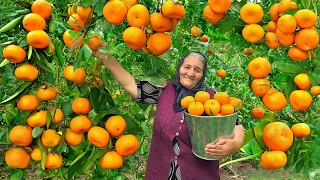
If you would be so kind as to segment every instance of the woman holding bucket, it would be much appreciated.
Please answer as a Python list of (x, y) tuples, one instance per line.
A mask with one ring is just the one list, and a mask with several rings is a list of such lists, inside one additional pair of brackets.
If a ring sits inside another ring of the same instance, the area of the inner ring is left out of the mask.
[[(146, 172), (145, 179), (152, 180), (178, 179), (187, 180), (198, 179), (205, 180), (220, 179), (219, 168), (219, 161), (215, 160), (211, 161), (200, 159), (193, 154), (190, 139), (188, 132), (188, 127), (183, 115), (183, 109), (180, 104), (181, 99), (186, 96), (190, 95), (194, 96), (197, 91), (206, 89), (212, 97), (215, 91), (210, 89), (204, 84), (207, 68), (207, 59), (201, 52), (192, 51), (180, 59), (175, 76), (172, 81), (168, 81), (164, 88), (156, 87), (146, 81), (136, 81), (134, 77), (129, 73), (113, 58), (111, 54), (103, 53), (95, 51), (94, 56), (100, 59), (101, 62), (112, 75), (117, 82), (139, 103), (157, 104), (157, 109), (155, 114), (153, 131)], [(234, 134), (233, 138), (227, 139), (221, 139), (216, 142), (209, 143), (204, 150), (206, 154), (218, 158), (223, 158), (231, 155), (238, 151), (241, 147), (244, 139), (244, 133), (243, 126), (238, 122), (234, 129)]]

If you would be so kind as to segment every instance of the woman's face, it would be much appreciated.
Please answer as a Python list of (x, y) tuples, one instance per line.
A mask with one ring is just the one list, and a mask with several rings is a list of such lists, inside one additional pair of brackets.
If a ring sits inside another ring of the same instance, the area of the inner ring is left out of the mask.
[(180, 82), (185, 88), (190, 89), (196, 86), (197, 83), (199, 82), (203, 75), (203, 71), (204, 65), (202, 61), (197, 58), (192, 56), (187, 56), (189, 57), (186, 57), (181, 67), (180, 68)]

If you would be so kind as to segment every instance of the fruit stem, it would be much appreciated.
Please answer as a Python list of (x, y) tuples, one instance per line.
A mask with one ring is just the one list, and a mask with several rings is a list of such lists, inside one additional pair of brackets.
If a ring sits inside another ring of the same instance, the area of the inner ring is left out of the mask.
[(220, 165), (219, 168), (221, 168), (229, 164), (231, 164), (237, 162), (248, 160), (254, 159), (262, 155), (263, 151), (261, 151), (257, 153), (249, 156), (233, 160), (227, 162)]

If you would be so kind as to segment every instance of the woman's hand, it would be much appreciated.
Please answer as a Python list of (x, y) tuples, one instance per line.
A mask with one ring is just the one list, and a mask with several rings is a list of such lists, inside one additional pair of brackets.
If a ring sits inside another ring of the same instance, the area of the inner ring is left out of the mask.
[(240, 147), (235, 139), (220, 139), (216, 142), (214, 142), (207, 145), (205, 149), (205, 153), (211, 156), (218, 158), (224, 158), (229, 156), (233, 154), (238, 151)]
[(103, 42), (103, 44), (101, 44), (99, 48), (95, 51), (92, 51), (93, 56), (99, 59), (101, 64), (103, 65), (107, 65), (113, 60), (115, 60), (113, 56), (109, 53), (103, 53), (98, 50), (101, 48), (106, 48), (106, 46)]
[(205, 153), (211, 156), (218, 158), (224, 158), (229, 156), (237, 152), (241, 147), (243, 143), (245, 135), (244, 134), (244, 130), (242, 125), (236, 125), (236, 127), (234, 129), (234, 133), (233, 138), (230, 139), (224, 138), (219, 139), (216, 141), (208, 144), (205, 149)]

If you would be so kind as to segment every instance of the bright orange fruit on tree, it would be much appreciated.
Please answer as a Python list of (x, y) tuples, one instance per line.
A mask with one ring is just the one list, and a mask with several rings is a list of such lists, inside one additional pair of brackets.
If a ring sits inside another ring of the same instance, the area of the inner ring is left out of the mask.
[(10, 142), (19, 146), (28, 146), (32, 143), (33, 139), (32, 134), (32, 128), (31, 128), (28, 126), (23, 126), (17, 125), (10, 130), (9, 137)]
[(201, 31), (197, 26), (193, 26), (191, 29), (191, 34), (196, 37), (200, 36), (201, 32)]
[(112, 116), (108, 118), (105, 124), (105, 127), (106, 129), (109, 133), (111, 137), (118, 137), (123, 134), (123, 133), (126, 129), (126, 121), (119, 115), (115, 115), (117, 116)]
[(317, 31), (313, 29), (303, 29), (298, 31), (295, 37), (295, 42), (297, 47), (302, 50), (306, 51), (313, 50), (316, 48), (319, 43), (319, 35)]
[(271, 150), (276, 151), (274, 150), (284, 151), (288, 150), (291, 146), (293, 142), (293, 134), (289, 126), (282, 122), (272, 122), (265, 126), (264, 130), (263, 131), (263, 139), (265, 143)]
[(217, 71), (216, 74), (218, 77), (223, 78), (226, 76), (226, 71), (222, 69), (221, 69)]
[(101, 148), (102, 147), (106, 146), (109, 142), (110, 138), (108, 131), (103, 128), (99, 126), (93, 126), (88, 132), (88, 140), (94, 145)]
[(316, 96), (319, 95), (320, 95), (320, 86), (314, 86), (312, 87), (311, 88), (311, 93)]
[(49, 148), (51, 148), (55, 147), (59, 144), (61, 137), (56, 131), (57, 130), (52, 129), (48, 129), (46, 130), (45, 130), (41, 136), (41, 141), (43, 145)]
[(251, 84), (251, 88), (255, 95), (259, 96), (260, 97), (264, 96), (268, 91), (270, 87), (270, 83), (267, 79), (263, 78), (265, 79), (254, 79)]
[(255, 78), (263, 78), (267, 76), (270, 73), (271, 69), (272, 68), (270, 62), (265, 58), (260, 57), (253, 59), (248, 65), (248, 70), (250, 75)]
[(261, 21), (264, 15), (262, 7), (258, 4), (254, 3), (248, 3), (241, 7), (240, 12), (240, 16), (243, 21), (248, 24), (255, 24)]
[(120, 155), (115, 151), (109, 151), (111, 152), (107, 152), (101, 159), (99, 163), (102, 168), (107, 169), (117, 169), (121, 167), (122, 167), (124, 161), (122, 156)]
[(245, 26), (242, 31), (242, 35), (245, 40), (252, 43), (256, 43), (262, 39), (263, 39), (264, 35), (264, 30), (260, 25), (256, 24), (248, 24), (250, 25)]
[(277, 26), (280, 31), (284, 33), (294, 33), (296, 29), (297, 25), (297, 23), (295, 19), (292, 15), (286, 14), (284, 15), (283, 15), (279, 18), (277, 22)]
[(39, 15), (35, 13), (31, 13), (27, 14), (24, 18), (22, 24), (23, 22), (23, 26), (27, 31), (40, 30), (44, 30), (46, 26), (46, 22), (45, 22), (44, 18)]
[(31, 7), (31, 11), (34, 13), (38, 14), (44, 18), (44, 19), (48, 19), (51, 15), (52, 13), (52, 9), (50, 5), (47, 1), (43, 0), (37, 0), (35, 1), (34, 1)]
[(149, 20), (150, 16), (149, 12), (147, 8), (141, 4), (136, 4), (129, 9), (127, 13), (127, 20), (129, 24), (131, 27), (135, 27), (140, 28), (145, 27), (149, 24)]
[(183, 19), (186, 13), (186, 12), (183, 6), (179, 3), (172, 0), (166, 0), (162, 5), (161, 10), (164, 15), (169, 18), (179, 19), (179, 20)]
[(195, 102), (195, 100), (193, 96), (187, 96), (183, 98), (180, 103), (183, 108), (188, 108), (189, 105), (193, 102)]
[(121, 0), (125, 5), (128, 11), (132, 6), (133, 6), (137, 4), (139, 2), (136, 0)]
[(171, 30), (172, 26), (172, 19), (169, 18), (163, 15), (162, 13), (155, 12), (150, 15), (150, 26), (154, 31), (159, 32), (166, 32)]
[(77, 14), (86, 22), (88, 22), (91, 18), (92, 20), (93, 15), (93, 11), (91, 7), (89, 6), (90, 7), (77, 6), (76, 11)]
[(309, 76), (306, 74), (303, 73), (296, 75), (294, 79), (294, 83), (298, 86), (299, 89), (304, 90), (308, 89), (310, 85), (310, 83)]
[(137, 139), (134, 135), (130, 134), (126, 135), (122, 135), (116, 142), (115, 145), (115, 149), (118, 154), (122, 156), (128, 156), (132, 154), (137, 151), (139, 147), (139, 143)]
[(195, 95), (195, 101), (200, 102), (203, 104), (208, 100), (210, 99), (210, 94), (208, 92), (204, 91), (198, 91)]
[(302, 10), (298, 10), (294, 15), (295, 20), (296, 19), (297, 24), (300, 28), (304, 28), (308, 29), (313, 27), (316, 23), (317, 21), (317, 15), (312, 11), (308, 9), (300, 9)]
[(42, 85), (38, 88), (37, 93), (37, 95), (40, 100), (44, 100), (46, 101), (51, 100), (55, 98), (56, 98), (57, 94), (57, 91), (50, 87), (49, 87), (45, 84), (43, 85)]
[(40, 112), (36, 112), (32, 114), (32, 115), (27, 118), (27, 124), (31, 127), (33, 128), (38, 127), (42, 127), (46, 125), (47, 119), (46, 121), (47, 117), (47, 112), (42, 110), (38, 111)]
[(231, 6), (231, 0), (223, 0), (225, 1), (217, 0), (209, 0), (208, 3), (211, 9), (215, 12), (220, 13), (224, 13), (229, 10), (229, 9)]
[(63, 162), (63, 159), (61, 155), (52, 153), (48, 153), (50, 154), (47, 154), (45, 166), (46, 168), (51, 170), (52, 169), (57, 169), (61, 167)]
[(88, 99), (84, 98), (77, 98), (73, 101), (72, 105), (72, 109), (75, 113), (82, 114), (87, 114), (91, 111), (92, 107), (91, 103)]
[(287, 162), (287, 158), (286, 154), (282, 151), (265, 151), (262, 155), (260, 159), (261, 165), (266, 169), (272, 170), (281, 168), (285, 166)]
[(188, 107), (188, 113), (194, 115), (201, 116), (204, 112), (204, 105), (200, 102), (192, 102)]
[(27, 35), (27, 40), (28, 44), (34, 48), (38, 49), (42, 49), (47, 48), (50, 42), (50, 38), (48, 34), (45, 31), (41, 30), (36, 30), (29, 32)]
[(266, 43), (270, 48), (275, 49), (279, 47), (281, 45), (277, 37), (276, 33), (272, 32), (267, 32), (267, 34), (265, 36)]
[(305, 123), (296, 123), (298, 124), (294, 124), (291, 128), (292, 131), (294, 136), (298, 138), (300, 138), (305, 137), (309, 135), (311, 130), (310, 129), (309, 125), (308, 125)]
[(136, 27), (128, 27), (123, 33), (123, 39), (126, 44), (132, 49), (134, 50), (138, 50), (142, 48), (145, 44), (147, 40), (145, 33), (140, 28)]
[(262, 119), (260, 118), (264, 117), (264, 109), (260, 107), (256, 107), (252, 109), (251, 112), (251, 116), (255, 119)]
[(99, 36), (97, 35), (96, 35), (92, 37), (88, 40), (87, 44), (92, 51), (94, 51), (98, 50), (101, 44), (103, 44), (103, 42)]
[(126, 18), (127, 14), (127, 10), (126, 6), (122, 1), (118, 0), (115, 0), (107, 2), (103, 9), (103, 14), (105, 18), (109, 23), (114, 24), (121, 24)]
[(278, 20), (280, 16), (279, 15), (279, 10), (278, 9), (279, 3), (276, 3), (272, 5), (269, 10), (269, 14), (270, 14), (271, 18), (274, 22), (278, 22), (276, 21)]
[(211, 99), (207, 100), (204, 104), (204, 110), (205, 112), (209, 117), (212, 113), (215, 116), (219, 114), (220, 110), (220, 104), (217, 100)]
[(18, 66), (15, 70), (15, 75), (17, 79), (25, 81), (32, 81), (36, 80), (39, 74), (39, 73), (38, 69), (34, 66), (30, 64), (24, 64), (20, 66)]
[(86, 79), (86, 73), (83, 68), (80, 67), (75, 70), (73, 70), (73, 66), (66, 66), (68, 67), (64, 68), (63, 72), (64, 76), (67, 80), (71, 81), (76, 84), (79, 85), (84, 84)]
[(37, 161), (41, 161), (41, 156), (42, 158), (41, 153), (41, 152), (39, 148), (34, 148), (31, 153), (31, 156), (32, 160)]
[(172, 42), (171, 38), (168, 34), (164, 33), (154, 33), (148, 38), (147, 43), (148, 50), (150, 51), (152, 55), (157, 56), (159, 56), (163, 54), (168, 50), (169, 50), (172, 44)]
[(307, 51), (304, 51), (300, 49), (296, 46), (293, 46), (289, 49), (288, 54), (288, 55), (292, 60), (297, 61), (303, 61), (309, 59), (309, 56)]
[(68, 22), (72, 27), (75, 31), (80, 31), (82, 27), (86, 26), (85, 25), (84, 19), (83, 19), (77, 14), (72, 14), (69, 18)]
[(53, 118), (53, 122), (56, 124), (62, 121), (64, 116), (64, 115), (61, 109), (60, 108), (56, 108), (55, 113), (53, 108), (52, 110), (51, 108), (50, 113), (52, 114)]
[(3, 54), (4, 58), (14, 63), (20, 63), (24, 61), (26, 57), (26, 53), (24, 49), (19, 46), (11, 44), (11, 45), (6, 46), (3, 50)]
[(39, 106), (39, 101), (37, 97), (33, 95), (29, 94), (27, 94), (23, 96), (17, 101), (17, 108), (21, 110), (30, 111), (36, 110)]
[(8, 150), (5, 155), (5, 161), (8, 166), (14, 168), (24, 169), (28, 167), (30, 162), (30, 155), (25, 151), (19, 148), (12, 148)]
[(212, 24), (216, 24), (220, 22), (220, 20), (222, 20), (225, 15), (225, 13), (217, 13), (213, 11), (212, 10), (208, 4), (204, 9), (203, 11), (203, 15), (206, 21)]
[(82, 142), (83, 138), (83, 134), (79, 134), (75, 133), (70, 129), (69, 128), (66, 132), (65, 136), (65, 140), (69, 146), (76, 146), (80, 144)]
[(248, 56), (252, 55), (253, 53), (253, 49), (249, 48), (245, 48), (244, 50), (244, 54)]
[(264, 104), (269, 110), (274, 111), (278, 111), (282, 109), (286, 106), (287, 102), (287, 100), (285, 96), (282, 92), (280, 92), (276, 89), (274, 88), (270, 88), (267, 93), (262, 97), (262, 100)]
[(276, 33), (278, 40), (283, 46), (289, 46), (294, 43), (295, 39), (295, 34), (293, 33), (284, 33), (279, 30), (279, 28), (277, 28)]
[(91, 120), (86, 117), (87, 116), (79, 115), (81, 116), (77, 116), (73, 118), (70, 122), (70, 129), (75, 133), (80, 134), (84, 132), (86, 132), (91, 128), (92, 124)]
[(65, 31), (63, 35), (63, 40), (67, 47), (71, 48), (75, 48), (83, 46), (84, 42), (84, 41), (83, 37), (79, 34), (74, 38), (71, 37), (70, 32), (76, 33), (78, 31), (71, 30), (69, 29)]
[(291, 9), (298, 9), (298, 7), (296, 3), (294, 1), (290, 0), (281, 0), (279, 4), (278, 9), (279, 13), (281, 14)]
[(198, 39), (202, 42), (208, 42), (209, 39), (207, 35), (203, 35)]
[(277, 23), (273, 21), (270, 21), (267, 25), (267, 32), (274, 32), (275, 34), (277, 27)]
[(289, 98), (290, 104), (291, 105), (293, 109), (298, 110), (306, 110), (311, 106), (312, 102), (312, 98), (310, 94), (306, 91), (302, 90), (296, 90), (291, 93)]

